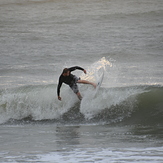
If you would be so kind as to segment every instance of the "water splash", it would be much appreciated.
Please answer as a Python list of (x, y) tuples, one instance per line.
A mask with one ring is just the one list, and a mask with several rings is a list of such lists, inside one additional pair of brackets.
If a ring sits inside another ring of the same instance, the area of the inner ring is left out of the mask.
[(111, 62), (109, 61), (104, 57), (101, 58), (101, 59), (91, 65), (90, 66), (87, 71), (87, 74), (85, 75), (82, 74), (81, 77), (82, 79), (91, 81), (95, 82), (97, 79), (99, 75), (100, 73), (101, 75), (101, 71), (105, 70), (106, 73), (107, 69), (113, 66)]

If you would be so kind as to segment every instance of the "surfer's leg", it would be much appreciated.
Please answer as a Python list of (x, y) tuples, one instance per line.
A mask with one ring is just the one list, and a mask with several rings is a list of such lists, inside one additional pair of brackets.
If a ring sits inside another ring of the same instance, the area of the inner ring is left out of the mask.
[(77, 96), (79, 99), (80, 100), (82, 100), (82, 97), (79, 91), (78, 86), (76, 83), (72, 83), (74, 84), (70, 86), (70, 87)]
[(79, 100), (82, 100), (82, 96), (81, 96), (80, 92), (76, 93), (77, 97), (78, 95)]
[(90, 82), (86, 80), (78, 80), (77, 83), (88, 84), (90, 84), (94, 86), (94, 88), (96, 88), (96, 84), (92, 82)]

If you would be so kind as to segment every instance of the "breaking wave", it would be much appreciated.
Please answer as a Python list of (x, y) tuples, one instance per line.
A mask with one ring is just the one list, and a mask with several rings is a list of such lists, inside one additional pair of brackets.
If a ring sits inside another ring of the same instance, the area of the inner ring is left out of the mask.
[(125, 123), (136, 124), (140, 123), (153, 124), (163, 124), (163, 88), (160, 86), (134, 86), (119, 88), (106, 88), (102, 87), (94, 98), (92, 95), (93, 91), (94, 91), (92, 87), (88, 85), (81, 85), (80, 89), (84, 96), (82, 101), (80, 102), (71, 90), (67, 87), (63, 87), (63, 91), (62, 95), (63, 101), (58, 101), (56, 94), (56, 85), (47, 85), (45, 86), (41, 85), (39, 86), (27, 86), (5, 90), (0, 91), (0, 124), (8, 123), (25, 122), (25, 123), (36, 122), (46, 122), (73, 123), (109, 123)]

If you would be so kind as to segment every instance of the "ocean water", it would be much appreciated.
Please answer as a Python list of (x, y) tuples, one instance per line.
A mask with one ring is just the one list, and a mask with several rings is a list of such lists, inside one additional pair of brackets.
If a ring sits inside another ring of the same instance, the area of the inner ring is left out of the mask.
[[(144, 163), (148, 162), (157, 163), (163, 162), (163, 46), (163, 0), (157, 0), (39, 0), (0, 0), (0, 162), (75, 162), (93, 162), (104, 163), (139, 162)], [(102, 69), (104, 69), (104, 79), (101, 87), (94, 97), (95, 89), (90, 85), (78, 85), (83, 98), (81, 103), (69, 87), (63, 84), (61, 90), (62, 101), (58, 101), (57, 96), (57, 90), (58, 79), (64, 67), (80, 66), (88, 70), (86, 75), (81, 71), (74, 71), (73, 74), (90, 81), (97, 82)]]

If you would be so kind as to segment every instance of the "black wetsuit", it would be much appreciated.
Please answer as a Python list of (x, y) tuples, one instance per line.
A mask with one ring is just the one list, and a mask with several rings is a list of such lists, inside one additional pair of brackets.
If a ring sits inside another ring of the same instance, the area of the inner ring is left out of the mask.
[(70, 86), (70, 87), (74, 92), (75, 93), (79, 92), (78, 91), (78, 88), (76, 82), (80, 79), (75, 76), (76, 75), (71, 74), (72, 71), (77, 70), (75, 69), (82, 70), (83, 72), (84, 69), (78, 66), (76, 66), (74, 67), (68, 68), (69, 72), (70, 71), (70, 75), (68, 76), (63, 76), (63, 74), (60, 75), (57, 89), (57, 95), (60, 96), (60, 89), (62, 85), (62, 83), (64, 83)]

